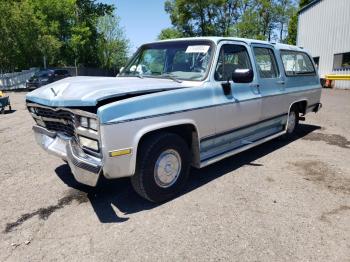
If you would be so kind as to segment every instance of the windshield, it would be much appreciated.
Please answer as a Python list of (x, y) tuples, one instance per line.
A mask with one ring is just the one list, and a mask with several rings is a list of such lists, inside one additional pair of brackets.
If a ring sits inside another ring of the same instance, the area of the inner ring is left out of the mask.
[(149, 44), (142, 47), (135, 55), (119, 76), (128, 76), (151, 77), (168, 78), (184, 80), (203, 80), (205, 77), (209, 68), (213, 50), (211, 41), (177, 41), (175, 42), (168, 42)]

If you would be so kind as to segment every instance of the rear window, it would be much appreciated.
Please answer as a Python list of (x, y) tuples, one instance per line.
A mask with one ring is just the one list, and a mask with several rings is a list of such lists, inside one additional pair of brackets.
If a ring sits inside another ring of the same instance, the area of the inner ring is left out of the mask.
[(309, 56), (305, 53), (296, 51), (282, 50), (281, 55), (286, 75), (288, 76), (303, 75), (313, 75), (315, 74), (315, 70), (312, 62)]

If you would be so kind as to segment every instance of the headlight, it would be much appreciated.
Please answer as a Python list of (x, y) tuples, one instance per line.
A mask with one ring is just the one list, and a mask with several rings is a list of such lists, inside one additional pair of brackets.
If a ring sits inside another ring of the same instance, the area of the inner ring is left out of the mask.
[(84, 116), (80, 117), (80, 126), (85, 127), (83, 128), (91, 129), (95, 131), (99, 130), (98, 129), (98, 120), (93, 118), (83, 117)]
[(80, 124), (82, 127), (89, 128), (89, 122), (87, 117), (80, 117)]
[(79, 140), (81, 145), (89, 149), (91, 149), (95, 151), (99, 151), (99, 148), (98, 141), (91, 139), (81, 136), (79, 136)]
[(90, 128), (96, 131), (98, 130), (98, 121), (95, 119), (90, 118), (89, 121), (89, 128)]

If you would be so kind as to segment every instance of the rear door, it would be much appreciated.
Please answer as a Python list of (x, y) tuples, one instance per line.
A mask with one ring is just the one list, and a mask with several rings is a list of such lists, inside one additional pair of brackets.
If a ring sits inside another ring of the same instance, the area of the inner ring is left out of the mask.
[(270, 119), (284, 114), (286, 110), (285, 99), (283, 95), (285, 92), (285, 77), (281, 69), (280, 71), (281, 66), (277, 57), (275, 49), (272, 45), (258, 44), (253, 44), (252, 48), (254, 55), (259, 85), (259, 89), (261, 94), (262, 99), (262, 103), (261, 120)]

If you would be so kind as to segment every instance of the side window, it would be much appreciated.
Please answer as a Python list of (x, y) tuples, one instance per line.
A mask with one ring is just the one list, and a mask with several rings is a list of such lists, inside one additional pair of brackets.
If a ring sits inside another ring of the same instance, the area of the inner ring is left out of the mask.
[(216, 67), (214, 76), (215, 80), (220, 81), (225, 81), (232, 78), (232, 73), (237, 69), (252, 69), (250, 59), (247, 50), (244, 46), (240, 45), (228, 44), (224, 44), (221, 48), (220, 53)]
[(278, 68), (273, 50), (269, 48), (253, 47), (254, 52), (256, 61), (257, 68), (259, 72), (260, 78), (277, 78), (279, 74)]
[(281, 56), (283, 63), (286, 75), (288, 76), (303, 75), (310, 75), (310, 74), (314, 75), (315, 73), (315, 69), (311, 60), (309, 56), (305, 53), (296, 51), (282, 50), (281, 52)]
[(350, 69), (350, 52), (346, 52), (348, 53), (336, 54), (334, 55), (333, 68), (333, 70), (341, 70)]
[(313, 57), (314, 62), (317, 69), (319, 68), (319, 65), (320, 57)]

